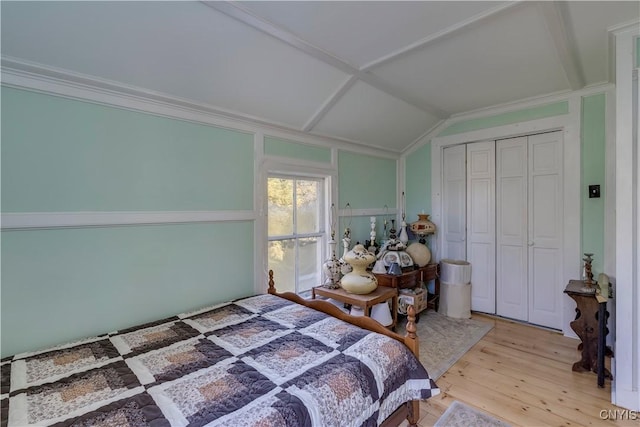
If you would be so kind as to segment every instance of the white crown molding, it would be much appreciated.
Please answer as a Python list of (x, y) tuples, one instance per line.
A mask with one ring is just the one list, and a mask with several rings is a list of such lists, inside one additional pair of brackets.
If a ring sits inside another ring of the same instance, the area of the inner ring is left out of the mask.
[(195, 223), (231, 221), (252, 221), (257, 218), (253, 210), (242, 210), (240, 211), (169, 211), (91, 212), (37, 212), (3, 213), (1, 217), (1, 230), (43, 229), (41, 228), (95, 227), (162, 224)]
[(110, 80), (7, 56), (1, 56), (2, 85), (27, 89), (34, 91), (75, 99), (91, 101), (97, 104), (113, 106), (136, 111), (148, 112), (153, 114), (224, 127), (251, 133), (255, 132), (256, 124), (281, 128), (287, 125), (265, 121), (260, 118), (204, 104), (146, 89)]
[(262, 132), (265, 137), (272, 137), (282, 139), (294, 143), (308, 145), (315, 147), (327, 148), (332, 149), (337, 149), (365, 154), (379, 157), (390, 158), (398, 158), (400, 154), (398, 151), (394, 151), (380, 147), (371, 146), (360, 142), (346, 139), (338, 140), (330, 136), (312, 132), (308, 133), (301, 133), (297, 131), (289, 131), (281, 129), (270, 129), (266, 130), (259, 130), (256, 132)]
[[(348, 145), (338, 146), (334, 145), (335, 148), (338, 148), (342, 151), (346, 151), (379, 157), (393, 159), (398, 159), (401, 153), (400, 151), (392, 151), (378, 146), (370, 145), (366, 145), (354, 142)], [(313, 132), (312, 130), (311, 134), (316, 136), (330, 138), (330, 136), (324, 134), (319, 132)]]
[(513, 137), (551, 131), (559, 130), (566, 126), (568, 121), (567, 116), (571, 116), (571, 110), (569, 115), (562, 115), (539, 119), (480, 129), (438, 137), (434, 137), (431, 141), (432, 147), (441, 148), (447, 146), (481, 141), (491, 139), (499, 139), (507, 137)]
[[(577, 91), (562, 91), (557, 93), (529, 98), (521, 100), (484, 108), (465, 113), (460, 113), (451, 117), (450, 119), (441, 121), (412, 143), (402, 152), (402, 156), (406, 156), (410, 154), (433, 140), (434, 138), (438, 138), (438, 134), (451, 125), (460, 122), (473, 119), (488, 117), (510, 112), (553, 103), (563, 101), (569, 101), (574, 98), (584, 97), (601, 93), (610, 93), (614, 88), (614, 84), (607, 82), (602, 82), (589, 85), (582, 89)], [(465, 139), (471, 136), (468, 132), (464, 132)], [(482, 130), (470, 131), (475, 133)]]
[(259, 131), (267, 135), (330, 148), (337, 148), (385, 157), (399, 157), (399, 152), (377, 147), (371, 147), (361, 142), (315, 134), (306, 133), (279, 123), (268, 122), (259, 118), (217, 108), (206, 104), (198, 103), (137, 87), (61, 69), (3, 56), (1, 62), (1, 74), (3, 86), (16, 88), (133, 111), (142, 112), (159, 116), (234, 130), (253, 134)]
[(605, 92), (614, 85), (608, 82), (602, 82), (589, 85), (577, 91), (565, 90), (552, 93), (551, 94), (541, 95), (491, 106), (452, 115), (447, 121), (448, 125), (467, 120), (492, 116), (519, 110), (568, 100), (572, 96), (587, 96), (601, 92)]

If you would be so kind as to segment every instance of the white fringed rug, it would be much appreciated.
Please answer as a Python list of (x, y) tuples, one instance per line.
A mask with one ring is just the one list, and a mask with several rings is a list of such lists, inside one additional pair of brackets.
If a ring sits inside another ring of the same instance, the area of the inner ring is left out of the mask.
[(434, 427), (467, 427), (471, 426), (476, 427), (510, 427), (510, 425), (483, 412), (462, 403), (458, 401), (454, 401), (437, 421), (434, 425)]
[[(436, 380), (445, 372), (487, 333), (494, 327), (488, 323), (473, 319), (458, 319), (448, 317), (431, 310), (421, 312), (417, 328), (417, 333), (419, 341), (420, 360), (431, 377)], [(405, 334), (406, 320), (403, 320), (398, 329), (398, 333)]]

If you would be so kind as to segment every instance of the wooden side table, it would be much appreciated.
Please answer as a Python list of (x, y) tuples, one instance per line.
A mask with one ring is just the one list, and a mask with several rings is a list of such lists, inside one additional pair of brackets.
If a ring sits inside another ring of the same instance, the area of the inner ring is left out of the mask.
[(439, 265), (436, 263), (430, 263), (423, 267), (403, 272), (401, 275), (394, 275), (374, 273), (380, 286), (392, 287), (398, 289), (415, 288), (421, 279), (426, 283), (432, 280), (435, 280), (434, 294), (429, 294), (428, 299), (427, 308), (432, 308), (437, 311), (438, 310), (440, 290), (439, 271)]
[(388, 327), (391, 329), (395, 328), (397, 321), (398, 292), (397, 289), (382, 286), (378, 286), (372, 293), (362, 295), (349, 293), (341, 288), (333, 289), (322, 286), (312, 287), (312, 299), (316, 299), (316, 295), (334, 299), (341, 302), (362, 308), (365, 316), (370, 316), (371, 308), (377, 304), (392, 300), (392, 313), (393, 323)]

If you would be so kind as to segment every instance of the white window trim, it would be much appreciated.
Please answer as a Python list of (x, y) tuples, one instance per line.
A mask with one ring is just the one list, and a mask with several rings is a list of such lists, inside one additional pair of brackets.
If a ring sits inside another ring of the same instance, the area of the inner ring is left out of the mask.
[[(264, 134), (256, 133), (254, 140), (256, 165), (254, 201), (255, 205), (256, 217), (254, 232), (255, 239), (254, 266), (255, 279), (254, 284), (254, 293), (263, 293), (267, 292), (268, 276), (268, 232), (267, 215), (268, 211), (267, 202), (267, 182), (269, 174), (282, 174), (300, 177), (321, 178), (325, 180), (325, 200), (327, 201), (324, 214), (326, 231), (330, 229), (331, 203), (337, 205), (337, 148), (331, 148), (331, 163), (326, 163), (264, 155)], [(322, 258), (327, 258), (329, 254), (328, 242), (323, 242), (324, 253)], [(275, 277), (276, 290), (279, 278)]]

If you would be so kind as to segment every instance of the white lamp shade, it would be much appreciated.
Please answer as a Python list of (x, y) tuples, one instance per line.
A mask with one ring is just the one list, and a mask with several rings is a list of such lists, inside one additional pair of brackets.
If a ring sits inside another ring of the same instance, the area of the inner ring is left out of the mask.
[(372, 318), (380, 323), (384, 326), (390, 326), (393, 322), (393, 318), (392, 318), (388, 303), (384, 302), (371, 307), (371, 318)]
[(380, 274), (385, 274), (386, 272), (386, 268), (382, 259), (378, 259), (375, 264), (372, 270), (373, 273)]

